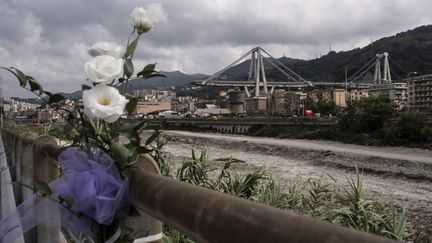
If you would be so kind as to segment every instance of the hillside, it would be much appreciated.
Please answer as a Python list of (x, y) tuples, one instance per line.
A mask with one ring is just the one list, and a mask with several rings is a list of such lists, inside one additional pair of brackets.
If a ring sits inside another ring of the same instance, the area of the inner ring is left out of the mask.
[[(336, 52), (332, 51), (325, 55), (319, 58), (310, 60), (301, 60), (282, 57), (278, 60), (283, 63), (305, 78), (312, 81), (344, 81), (345, 72), (345, 66), (348, 71), (348, 76), (353, 74), (370, 60), (378, 53), (388, 52), (390, 56), (390, 64), (393, 80), (404, 79), (409, 72), (416, 71), (420, 74), (428, 74), (432, 73), (432, 25), (423, 26), (404, 32), (399, 33), (393, 36), (383, 38), (372, 43), (362, 48), (358, 48), (347, 51)], [(228, 70), (225, 74), (230, 78), (239, 78), (244, 79), (247, 75), (250, 61), (248, 60)], [(281, 73), (271, 68), (267, 73), (269, 78), (280, 79), (284, 79)]]
[(130, 89), (135, 90), (140, 89), (160, 87), (178, 87), (188, 85), (193, 81), (205, 78), (208, 75), (202, 74), (186, 74), (179, 71), (168, 72), (163, 71), (159, 72), (167, 77), (156, 77), (146, 80), (142, 79), (138, 79), (134, 80), (129, 83)]
[(304, 62), (300, 62), (292, 65), (292, 68), (299, 72), (306, 78), (315, 81), (331, 81), (344, 80), (344, 67), (348, 67), (348, 76), (359, 69), (378, 53), (388, 52), (390, 57), (390, 65), (393, 79), (401, 79), (405, 78), (409, 72), (416, 71), (420, 74), (425, 74), (432, 73), (432, 25), (420, 27), (388, 37), (378, 40), (365, 47), (344, 52), (331, 52), (320, 58)]
[[(128, 90), (130, 91), (142, 89), (163, 88), (167, 88), (189, 86), (192, 81), (202, 79), (208, 76), (204, 74), (185, 74), (179, 71), (168, 72), (163, 71), (159, 72), (167, 77), (156, 77), (149, 79), (137, 79), (133, 80), (128, 83)], [(72, 93), (61, 93), (65, 98), (74, 99), (80, 99), (82, 96), (82, 91), (80, 90)]]

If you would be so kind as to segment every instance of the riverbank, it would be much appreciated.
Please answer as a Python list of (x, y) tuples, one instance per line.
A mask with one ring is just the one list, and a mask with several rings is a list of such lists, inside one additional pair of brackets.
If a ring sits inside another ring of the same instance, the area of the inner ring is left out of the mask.
[(416, 229), (426, 234), (431, 234), (432, 224), (432, 152), (427, 150), (397, 147), (382, 147), (364, 146), (325, 141), (317, 141), (286, 139), (260, 138), (246, 136), (188, 132), (180, 131), (166, 131), (165, 136), (169, 141), (165, 150), (169, 153), (169, 160), (179, 163), (186, 157), (190, 157), (191, 149), (200, 150), (206, 149), (212, 159), (233, 157), (247, 162), (235, 168), (239, 171), (245, 171), (259, 167), (264, 167), (270, 175), (283, 185), (306, 182), (310, 179), (320, 179), (324, 182), (331, 182), (342, 187), (346, 186), (348, 179), (354, 175), (356, 166), (364, 172), (364, 188), (368, 197), (384, 202), (393, 202), (406, 208), (408, 216)]

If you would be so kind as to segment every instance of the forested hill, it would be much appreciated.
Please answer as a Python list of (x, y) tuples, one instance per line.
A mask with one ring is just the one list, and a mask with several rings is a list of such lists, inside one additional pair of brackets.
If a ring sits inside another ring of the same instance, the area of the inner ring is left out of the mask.
[(432, 25), (423, 26), (404, 32), (399, 33), (393, 36), (383, 38), (372, 43), (365, 47), (355, 49), (348, 51), (342, 51), (337, 53), (333, 51), (317, 59), (286, 64), (291, 67), (305, 78), (314, 81), (343, 81), (345, 76), (344, 71), (344, 67), (348, 67), (348, 77), (359, 69), (378, 53), (388, 52), (390, 57), (389, 61), (393, 80), (405, 78), (409, 72), (416, 71), (420, 74), (432, 74)]

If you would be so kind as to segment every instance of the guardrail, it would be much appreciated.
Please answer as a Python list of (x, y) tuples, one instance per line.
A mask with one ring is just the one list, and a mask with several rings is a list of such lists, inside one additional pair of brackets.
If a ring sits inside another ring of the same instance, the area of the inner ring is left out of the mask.
[[(144, 220), (139, 219), (132, 223), (134, 229), (146, 228), (150, 230), (150, 234), (157, 234), (161, 229), (161, 224), (155, 218), (175, 228), (199, 242), (289, 242), (297, 243), (312, 242), (352, 243), (363, 242), (389, 243), (395, 241), (339, 226), (292, 213), (247, 200), (242, 199), (175, 180), (159, 175), (153, 159), (143, 156), (138, 163), (138, 168), (131, 169), (130, 194), (133, 205), (141, 211), (151, 216)], [(12, 131), (2, 130), (5, 145), (11, 154), (11, 158), (17, 166), (15, 168), (23, 168), (20, 172), (23, 183), (29, 182), (33, 169), (35, 178), (48, 182), (58, 177), (58, 165), (55, 161), (62, 148), (55, 144), (55, 140), (47, 136), (42, 136), (35, 139), (19, 135)], [(37, 242), (58, 242), (60, 229), (59, 225), (42, 225), (36, 228)]]

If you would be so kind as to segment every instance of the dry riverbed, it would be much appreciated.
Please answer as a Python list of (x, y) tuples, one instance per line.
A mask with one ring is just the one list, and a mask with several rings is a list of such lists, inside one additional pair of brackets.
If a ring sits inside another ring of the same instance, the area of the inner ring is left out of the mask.
[(334, 142), (285, 139), (262, 138), (234, 135), (196, 133), (181, 131), (165, 131), (165, 136), (169, 141), (166, 147), (169, 161), (179, 164), (183, 159), (191, 156), (191, 149), (198, 151), (207, 150), (211, 159), (231, 157), (246, 161), (246, 163), (235, 168), (240, 171), (245, 171), (259, 167), (264, 167), (270, 175), (283, 185), (299, 182), (304, 182), (311, 178), (335, 183), (332, 178), (336, 179), (336, 184), (340, 186), (346, 185), (348, 179), (354, 175), (356, 166), (363, 171), (364, 186), (368, 197), (380, 201), (393, 201), (397, 204), (406, 207), (410, 221), (424, 233), (432, 234), (432, 152), (420, 149), (389, 147), (377, 147), (353, 145)]

